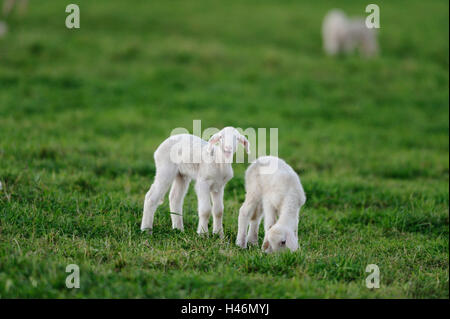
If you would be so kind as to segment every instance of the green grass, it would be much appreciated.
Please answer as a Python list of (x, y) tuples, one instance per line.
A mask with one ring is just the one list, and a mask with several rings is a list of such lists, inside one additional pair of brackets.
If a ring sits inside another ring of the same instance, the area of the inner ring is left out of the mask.
[[(449, 298), (449, 21), (447, 1), (381, 1), (380, 57), (372, 60), (326, 57), (321, 50), (320, 24), (328, 9), (339, 6), (352, 15), (363, 15), (366, 3), (354, 1), (161, 1), (80, 0), (81, 30), (65, 29), (65, 1), (32, 1), (25, 17), (13, 16), (9, 19), (10, 33), (0, 41), (0, 180), (4, 186), (0, 193), (0, 298), (128, 297), (185, 298)], [(243, 128), (279, 128), (279, 154), (300, 174), (308, 199), (299, 221), (299, 252), (265, 256), (258, 248), (242, 250), (235, 246), (238, 210), (244, 198), (244, 171), (248, 164), (233, 164), (235, 176), (225, 189), (224, 239), (196, 236), (196, 198), (191, 185), (184, 207), (185, 233), (172, 230), (167, 199), (157, 211), (153, 236), (139, 232), (144, 194), (152, 183), (155, 170), (152, 153), (176, 126), (192, 129), (192, 119), (201, 119), (203, 128), (231, 125)], [(66, 264), (77, 263), (81, 270), (81, 289), (65, 288)], [(366, 264), (377, 264), (381, 272), (381, 287), (372, 291), (365, 287)]]

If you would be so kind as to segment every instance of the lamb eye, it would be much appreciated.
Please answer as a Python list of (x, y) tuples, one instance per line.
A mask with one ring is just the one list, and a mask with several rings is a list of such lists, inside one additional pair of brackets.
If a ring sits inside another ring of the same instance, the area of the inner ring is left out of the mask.
[(284, 240), (280, 242), (280, 245), (283, 246), (286, 244), (286, 241)]

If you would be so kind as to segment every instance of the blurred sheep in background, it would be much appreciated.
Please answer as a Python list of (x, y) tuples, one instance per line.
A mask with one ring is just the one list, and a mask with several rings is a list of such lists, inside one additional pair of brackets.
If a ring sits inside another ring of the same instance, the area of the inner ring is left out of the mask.
[(7, 32), (8, 28), (6, 23), (2, 21), (0, 21), (0, 38), (2, 38)]
[(378, 51), (378, 47), (375, 29), (371, 29), (367, 27), (363, 18), (348, 18), (343, 11), (337, 9), (333, 9), (325, 16), (322, 27), (322, 33), (324, 49), (327, 54), (333, 56), (339, 54), (345, 54), (347, 55), (353, 53), (355, 49), (358, 49), (361, 54), (367, 57), (371, 57), (377, 55)]
[(16, 5), (18, 6), (18, 13), (22, 16), (25, 12), (27, 8), (28, 4), (28, 0), (4, 0), (3, 5), (3, 16), (7, 16), (10, 15), (10, 14)]
[[(5, 18), (9, 16), (12, 12), (15, 6), (17, 6), (19, 15), (24, 15), (28, 5), (28, 0), (4, 0), (3, 3), (3, 17)], [(8, 26), (6, 22), (0, 20), (0, 38), (4, 37), (8, 31)]]

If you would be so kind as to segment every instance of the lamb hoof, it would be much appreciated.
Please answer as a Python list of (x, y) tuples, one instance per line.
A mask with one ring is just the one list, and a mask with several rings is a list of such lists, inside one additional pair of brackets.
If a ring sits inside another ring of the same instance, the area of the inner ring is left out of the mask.
[(247, 246), (245, 242), (246, 241), (238, 241), (240, 240), (236, 241), (236, 245), (244, 249), (248, 248), (245, 246)]
[(217, 236), (221, 239), (225, 238), (224, 237), (224, 232), (222, 231), (218, 231), (220, 232), (213, 232), (213, 235)]
[(204, 237), (208, 237), (209, 233), (208, 235), (208, 232), (197, 232), (199, 236)]

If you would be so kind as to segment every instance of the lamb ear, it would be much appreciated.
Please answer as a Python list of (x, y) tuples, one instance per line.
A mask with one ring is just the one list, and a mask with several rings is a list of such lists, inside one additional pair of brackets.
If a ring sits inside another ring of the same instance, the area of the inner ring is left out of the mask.
[(213, 149), (214, 144), (216, 144), (220, 139), (222, 135), (221, 132), (218, 132), (211, 137), (208, 142), (208, 150), (211, 152)]
[(245, 150), (249, 155), (250, 153), (250, 144), (248, 140), (243, 135), (239, 134), (238, 141), (244, 146)]
[(209, 139), (208, 143), (211, 145), (213, 145), (217, 143), (220, 139), (222, 134), (220, 133), (222, 132), (219, 132), (215, 134)]
[(297, 250), (298, 248), (298, 240), (297, 238), (292, 231), (288, 231), (286, 235), (286, 247), (290, 249), (293, 252)]

